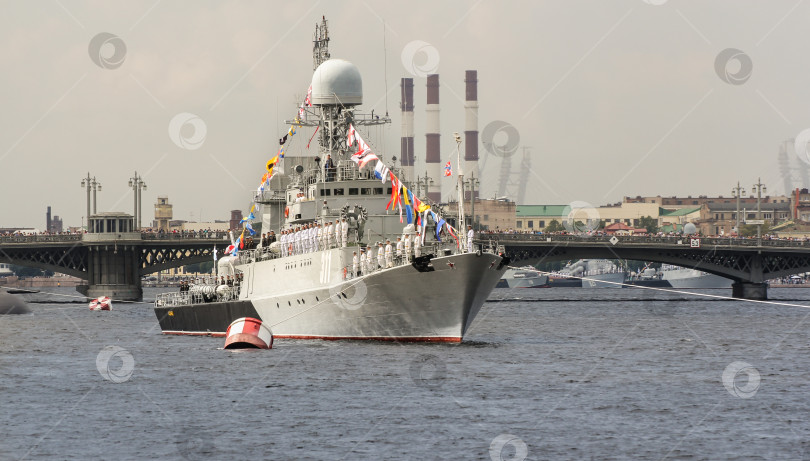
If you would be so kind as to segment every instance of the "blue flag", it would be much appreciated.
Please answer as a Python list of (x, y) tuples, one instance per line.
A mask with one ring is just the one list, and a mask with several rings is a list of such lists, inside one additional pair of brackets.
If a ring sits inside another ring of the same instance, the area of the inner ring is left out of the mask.
[(439, 220), (436, 226), (436, 236), (437, 238), (441, 243), (440, 232), (442, 228), (446, 222), (443, 218), (439, 217)]

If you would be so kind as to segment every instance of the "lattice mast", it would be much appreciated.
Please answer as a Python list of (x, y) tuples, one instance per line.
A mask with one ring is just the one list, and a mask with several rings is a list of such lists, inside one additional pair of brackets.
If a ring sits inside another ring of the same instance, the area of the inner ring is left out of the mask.
[(318, 68), (319, 65), (330, 58), (330, 55), (328, 46), (329, 42), (328, 25), (327, 21), (323, 15), (321, 24), (316, 23), (313, 41), (313, 71)]

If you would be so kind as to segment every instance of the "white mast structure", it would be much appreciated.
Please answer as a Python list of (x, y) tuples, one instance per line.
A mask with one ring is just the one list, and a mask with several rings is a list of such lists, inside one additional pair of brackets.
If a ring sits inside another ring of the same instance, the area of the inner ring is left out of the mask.
[(457, 144), (457, 166), (458, 170), (457, 177), (458, 203), (458, 217), (457, 230), (461, 251), (466, 253), (466, 241), (463, 232), (466, 232), (464, 210), (464, 199), (463, 176), (462, 164), (460, 157), (460, 145), (462, 141), (458, 132), (454, 132), (454, 137)]

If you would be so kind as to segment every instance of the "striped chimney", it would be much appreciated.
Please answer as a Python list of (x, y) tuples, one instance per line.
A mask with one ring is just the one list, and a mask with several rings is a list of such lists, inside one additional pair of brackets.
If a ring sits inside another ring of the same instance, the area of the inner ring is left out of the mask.
[(401, 78), (401, 108), (402, 114), (401, 137), (401, 151), (400, 158), (405, 180), (412, 181), (415, 179), (414, 168), (414, 129), (413, 78)]
[(428, 197), (435, 202), (441, 202), (441, 189), (442, 171), (440, 147), (440, 119), (439, 96), (439, 74), (429, 74), (427, 78), (426, 130), (426, 164), (427, 174), (433, 181), (433, 186), (429, 186), (428, 191)]
[[(480, 179), (478, 163), (479, 158), (478, 153), (478, 119), (477, 76), (477, 70), (467, 70), (465, 76), (466, 91), (465, 104), (465, 163), (464, 172), (467, 177), (474, 177)], [(465, 198), (470, 199), (470, 191), (465, 192)], [(475, 198), (479, 197), (479, 191), (475, 190)]]

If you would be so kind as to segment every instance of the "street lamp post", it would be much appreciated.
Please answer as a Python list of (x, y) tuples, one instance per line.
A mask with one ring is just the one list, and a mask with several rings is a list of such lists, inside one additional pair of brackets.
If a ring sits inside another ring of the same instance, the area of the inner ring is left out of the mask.
[(761, 183), (761, 178), (758, 178), (758, 183), (754, 184), (752, 190), (755, 190), (757, 193), (757, 218), (758, 222), (757, 226), (757, 230), (758, 246), (761, 246), (761, 225), (759, 222), (762, 220), (761, 215), (761, 198), (762, 192), (767, 192), (767, 188)]
[(426, 171), (425, 176), (421, 177), (417, 176), (416, 182), (417, 186), (417, 194), (421, 197), (426, 197), (429, 187), (434, 185), (433, 179), (428, 176)]
[(88, 171), (86, 178), (82, 179), (81, 183), (81, 187), (86, 188), (87, 198), (86, 208), (87, 206), (86, 215), (88, 218), (88, 225), (89, 223), (89, 217), (91, 214), (91, 190), (93, 187), (93, 181), (96, 179), (91, 177)]
[(97, 191), (101, 191), (102, 187), (101, 183), (97, 181), (95, 177), (93, 177), (92, 180), (92, 191), (93, 189), (92, 200), (93, 204), (92, 208), (93, 214), (97, 214), (97, 194), (96, 196)]
[(129, 187), (133, 187), (134, 199), (134, 223), (136, 230), (139, 230), (141, 226), (141, 191), (148, 189), (142, 177), (139, 176), (136, 171), (133, 177), (129, 179)]
[(741, 226), (740, 212), (741, 196), (746, 193), (744, 189), (740, 186), (739, 180), (737, 186), (732, 189), (732, 196), (736, 198), (736, 232), (739, 236), (740, 232), (740, 224)]

